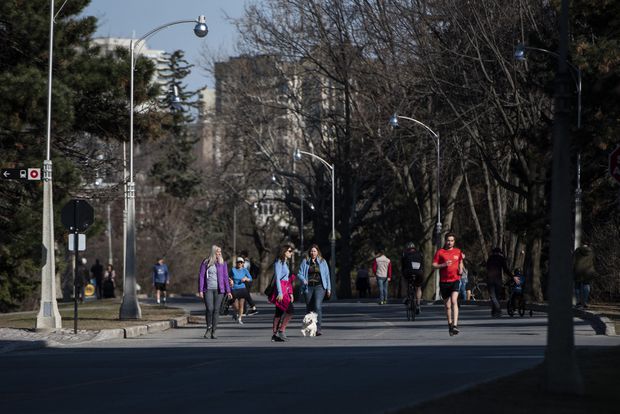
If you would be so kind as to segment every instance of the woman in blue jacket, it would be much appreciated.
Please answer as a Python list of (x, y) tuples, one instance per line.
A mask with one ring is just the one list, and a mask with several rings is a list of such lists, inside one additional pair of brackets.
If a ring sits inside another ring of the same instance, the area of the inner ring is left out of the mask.
[(275, 305), (275, 312), (273, 322), (273, 327), (272, 342), (283, 342), (288, 341), (286, 334), (286, 327), (293, 315), (294, 310), (293, 303), (294, 299), (291, 281), (292, 277), (287, 262), (291, 257), (293, 252), (293, 246), (286, 244), (281, 247), (274, 265), (274, 277), (273, 282), (275, 285), (277, 295), (272, 301)]
[(298, 273), (299, 277), (302, 282), (302, 292), (305, 296), (306, 306), (306, 311), (309, 312), (313, 311), (317, 313), (318, 317), (318, 325), (317, 336), (321, 336), (322, 316), (322, 303), (325, 297), (329, 298), (331, 295), (331, 286), (329, 268), (327, 262), (322, 256), (318, 246), (315, 244), (311, 246), (307, 257), (302, 260)]
[(244, 261), (243, 257), (238, 257), (236, 260), (236, 264), (235, 268), (231, 269), (230, 276), (233, 282), (232, 293), (235, 302), (234, 306), (237, 312), (236, 320), (239, 324), (243, 324), (242, 317), (243, 317), (244, 305), (245, 301), (249, 298), (249, 292), (247, 289), (245, 282), (251, 282), (252, 278), (248, 270), (244, 266)]
[(232, 297), (228, 276), (227, 265), (222, 256), (222, 252), (219, 246), (213, 245), (210, 257), (204, 259), (201, 264), (199, 274), (199, 296), (204, 300), (206, 311), (206, 319), (207, 329), (203, 338), (207, 338), (210, 333), (211, 339), (217, 339), (216, 333), (220, 306), (225, 294), (230, 298)]

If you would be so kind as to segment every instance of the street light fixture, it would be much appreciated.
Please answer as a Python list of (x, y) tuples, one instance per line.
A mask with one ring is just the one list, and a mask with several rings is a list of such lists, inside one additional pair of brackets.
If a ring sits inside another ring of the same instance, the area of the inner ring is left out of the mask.
[(330, 262), (330, 276), (332, 288), (332, 299), (336, 300), (337, 299), (335, 259), (336, 253), (335, 211), (335, 164), (330, 164), (322, 158), (312, 153), (300, 150), (298, 147), (293, 154), (294, 161), (300, 161), (302, 158), (302, 153), (317, 159), (325, 165), (330, 171), (331, 175), (332, 215), (332, 226), (330, 240), (331, 253)]
[[(440, 200), (440, 143), (439, 134), (434, 131), (428, 126), (419, 120), (409, 117), (399, 115), (395, 113), (392, 116), (389, 121), (390, 126), (395, 129), (399, 129), (399, 118), (414, 122), (418, 125), (424, 127), (434, 138), (434, 143), (436, 144), (437, 168), (436, 177), (437, 175), (437, 187), (436, 189), (437, 205), (436, 240), (437, 249), (442, 247), (441, 231), (442, 231)], [(435, 289), (434, 300), (440, 300), (439, 281), (439, 269), (436, 269), (435, 274)]]
[(41, 291), (40, 310), (37, 316), (35, 328), (39, 330), (46, 330), (59, 329), (63, 326), (56, 299), (56, 288), (54, 225), (51, 148), (52, 71), (53, 53), (54, 18), (54, 1), (50, 1), (50, 29), (49, 52), (48, 85), (47, 128), (47, 141), (46, 158), (43, 163), (43, 207), (42, 230), (42, 251), (44, 260), (41, 272)]
[(141, 319), (141, 310), (137, 298), (135, 273), (136, 261), (135, 259), (136, 251), (135, 218), (135, 191), (133, 159), (134, 93), (134, 81), (135, 61), (134, 56), (136, 51), (136, 47), (151, 36), (166, 28), (175, 25), (189, 23), (195, 23), (194, 31), (195, 35), (202, 38), (206, 36), (208, 32), (205, 16), (200, 16), (195, 20), (183, 20), (171, 22), (157, 27), (147, 33), (136, 41), (132, 39), (130, 43), (130, 135), (129, 149), (130, 151), (129, 158), (130, 163), (129, 174), (129, 181), (127, 185), (126, 203), (127, 207), (127, 224), (125, 246), (126, 250), (125, 259), (123, 297), (120, 309), (120, 319)]
[[(574, 231), (574, 248), (579, 247), (581, 243), (582, 225), (582, 215), (581, 211), (582, 197), (582, 190), (580, 185), (581, 173), (581, 167), (580, 152), (577, 155), (577, 180), (574, 198), (575, 208)], [(570, 62), (566, 59), (563, 61), (573, 70), (576, 75), (575, 84), (577, 92), (577, 128), (581, 130), (582, 75), (581, 70), (575, 65)], [(552, 56), (559, 60), (560, 57), (558, 53), (542, 48), (526, 46), (523, 44), (519, 44), (515, 47), (514, 58), (518, 61), (526, 61), (526, 51), (529, 50), (541, 52)]]

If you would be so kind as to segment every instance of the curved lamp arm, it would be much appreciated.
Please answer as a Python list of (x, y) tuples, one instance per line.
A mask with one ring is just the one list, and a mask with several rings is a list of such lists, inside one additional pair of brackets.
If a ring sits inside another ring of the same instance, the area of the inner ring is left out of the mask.
[(332, 164), (330, 164), (325, 160), (319, 156), (315, 154), (297, 149), (294, 154), (295, 159), (299, 160), (301, 158), (299, 154), (303, 154), (308, 155), (317, 159), (323, 163), (327, 168), (329, 168), (332, 173), (333, 173), (334, 167)]

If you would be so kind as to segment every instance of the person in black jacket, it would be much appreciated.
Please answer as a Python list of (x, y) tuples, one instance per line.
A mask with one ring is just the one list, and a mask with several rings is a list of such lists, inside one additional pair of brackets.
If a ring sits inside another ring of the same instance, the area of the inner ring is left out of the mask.
[(492, 317), (501, 317), (501, 306), (499, 302), (501, 291), (503, 287), (503, 274), (505, 273), (511, 277), (514, 277), (510, 271), (507, 264), (506, 259), (500, 247), (494, 247), (486, 263), (487, 277), (487, 287), (491, 303), (491, 313)]
[(416, 290), (416, 314), (420, 314), (420, 303), (422, 295), (422, 287), (424, 276), (424, 259), (421, 253), (416, 248), (414, 242), (408, 242), (406, 248), (403, 252), (401, 258), (401, 268), (403, 277), (408, 280), (412, 280)]

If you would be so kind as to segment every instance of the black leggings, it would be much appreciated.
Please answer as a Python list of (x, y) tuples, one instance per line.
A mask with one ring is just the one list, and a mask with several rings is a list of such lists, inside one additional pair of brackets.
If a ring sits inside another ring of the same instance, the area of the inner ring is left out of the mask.
[[(275, 309), (275, 317), (280, 317), (285, 313), (285, 311), (280, 308), (281, 307), (276, 306)], [(292, 315), (294, 312), (294, 307), (292, 302), (290, 302), (286, 310), (286, 312), (286, 313)]]

